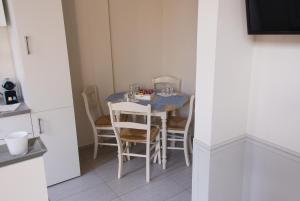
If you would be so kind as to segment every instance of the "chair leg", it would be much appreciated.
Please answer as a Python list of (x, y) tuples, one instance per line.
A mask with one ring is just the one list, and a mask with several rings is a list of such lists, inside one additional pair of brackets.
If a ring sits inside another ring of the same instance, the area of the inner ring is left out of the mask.
[(119, 180), (122, 176), (123, 166), (123, 158), (121, 152), (119, 152), (118, 155), (118, 163), (119, 161), (118, 168), (118, 178)]
[(149, 183), (150, 181), (150, 159), (147, 155), (146, 162), (146, 182)]
[(190, 154), (193, 154), (193, 141), (192, 143), (193, 139), (192, 141), (192, 136), (193, 135), (189, 134), (189, 150)]
[(147, 146), (146, 149), (146, 182), (149, 183), (150, 181), (150, 144), (147, 143), (146, 146)]
[(155, 152), (156, 152), (158, 153), (154, 156), (153, 163), (156, 163), (158, 159), (158, 162), (161, 166), (161, 146), (160, 139), (160, 135), (158, 135), (156, 139), (156, 145)]
[(159, 134), (158, 136), (158, 140), (157, 138), (158, 142), (158, 162), (161, 166), (162, 161), (161, 158), (161, 138)]
[(190, 165), (189, 157), (188, 142), (188, 138), (187, 134), (185, 134), (184, 141), (184, 151), (185, 159), (187, 167), (191, 166)]
[[(130, 151), (130, 143), (128, 142), (126, 142), (126, 151), (129, 155)], [(127, 156), (127, 160), (129, 161), (131, 159), (130, 156)]]
[[(154, 157), (153, 162), (154, 163), (156, 163), (158, 158), (158, 157), (157, 153)], [(155, 152), (158, 150), (156, 146)]]
[(93, 156), (94, 160), (97, 158), (98, 148), (99, 147), (98, 142), (98, 137), (95, 137), (94, 142), (94, 155)]

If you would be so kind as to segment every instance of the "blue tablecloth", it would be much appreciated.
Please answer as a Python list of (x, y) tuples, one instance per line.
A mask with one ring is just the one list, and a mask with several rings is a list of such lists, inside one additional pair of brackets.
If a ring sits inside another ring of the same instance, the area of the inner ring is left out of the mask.
[[(177, 109), (183, 107), (187, 102), (189, 98), (187, 95), (182, 94), (178, 94), (178, 95), (169, 96), (167, 97), (156, 95), (155, 96), (151, 101), (139, 100), (137, 103), (145, 105), (150, 104), (151, 104), (152, 110), (157, 111), (161, 111), (159, 112), (165, 111), (169, 111)], [(124, 96), (127, 93), (125, 92), (119, 92), (121, 93), (117, 93), (113, 94), (106, 98), (106, 101), (109, 102), (113, 102), (113, 103), (125, 101)]]

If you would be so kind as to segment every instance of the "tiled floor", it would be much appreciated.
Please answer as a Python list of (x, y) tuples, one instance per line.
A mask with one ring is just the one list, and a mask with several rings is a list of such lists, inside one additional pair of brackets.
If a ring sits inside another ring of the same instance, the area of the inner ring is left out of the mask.
[(81, 166), (83, 175), (78, 178), (53, 186), (48, 189), (49, 193), (49, 199), (52, 201), (191, 201), (191, 191), (192, 169), (185, 166), (184, 156), (182, 151), (173, 151), (168, 154), (168, 169), (163, 171), (161, 166), (157, 164), (152, 164), (151, 171), (151, 181), (148, 185), (145, 180), (145, 159), (141, 158), (135, 158), (125, 163), (124, 168), (124, 175), (122, 179), (118, 180), (117, 177), (117, 171), (116, 148), (101, 148), (97, 160), (92, 160), (92, 147), (88, 147), (80, 151)]

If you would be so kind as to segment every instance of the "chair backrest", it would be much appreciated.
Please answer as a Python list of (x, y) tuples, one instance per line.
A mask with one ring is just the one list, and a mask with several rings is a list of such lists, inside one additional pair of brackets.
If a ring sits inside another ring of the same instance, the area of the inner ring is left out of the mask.
[(195, 97), (193, 94), (190, 98), (189, 105), (189, 112), (186, 125), (185, 130), (187, 134), (187, 132), (190, 126), (193, 115), (194, 107), (194, 103)]
[(155, 89), (161, 89), (165, 87), (172, 87), (174, 88), (176, 92), (181, 92), (181, 80), (177, 78), (170, 76), (159, 76), (161, 77), (154, 78), (152, 81), (153, 85)]
[(82, 93), (82, 94), (84, 101), (86, 112), (90, 122), (91, 123), (94, 128), (95, 126), (95, 121), (102, 115), (103, 115), (102, 109), (100, 105), (98, 94), (98, 91), (96, 86), (93, 85), (91, 86), (86, 87)]
[[(110, 115), (113, 129), (115, 133), (117, 140), (119, 146), (121, 146), (120, 134), (120, 130), (125, 128), (130, 129), (135, 129), (146, 130), (147, 132), (147, 143), (150, 142), (151, 119), (151, 106), (150, 104), (145, 106), (140, 104), (130, 102), (126, 102), (114, 103), (109, 102), (108, 105), (110, 111)], [(127, 120), (125, 121), (121, 121), (120, 114), (130, 114), (147, 116), (147, 118), (145, 123), (139, 123)]]

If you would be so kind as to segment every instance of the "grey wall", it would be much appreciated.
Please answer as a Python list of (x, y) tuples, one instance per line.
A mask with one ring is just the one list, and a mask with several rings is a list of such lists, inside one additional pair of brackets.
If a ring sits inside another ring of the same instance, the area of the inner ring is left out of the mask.
[(248, 138), (245, 149), (246, 153), (245, 162), (244, 188), (243, 201), (300, 201), (300, 158), (298, 154), (272, 144), (266, 143), (255, 138), (255, 140)]
[(193, 185), (192, 194), (193, 201), (241, 201), (242, 196), (242, 192), (244, 169), (244, 162), (245, 138), (239, 138), (232, 141), (221, 144), (211, 147), (201, 144), (200, 141), (194, 140), (194, 157), (193, 161), (194, 165), (193, 176)]
[(236, 138), (231, 141), (211, 147), (209, 147), (196, 140), (194, 142), (194, 165), (199, 167), (193, 169), (193, 201), (300, 201), (300, 154), (262, 140), (252, 137), (246, 136), (241, 138)]
[(206, 146), (196, 139), (194, 139), (193, 154), (193, 171), (192, 176), (193, 174), (192, 181), (192, 201), (208, 201), (209, 199), (209, 190), (210, 168), (210, 160), (211, 156), (210, 151)]
[(245, 142), (242, 138), (242, 140), (238, 140), (223, 147), (219, 147), (215, 150), (212, 151), (211, 156), (210, 182), (210, 200), (217, 201), (240, 201), (242, 197), (243, 180), (242, 180), (244, 173), (244, 152)]

